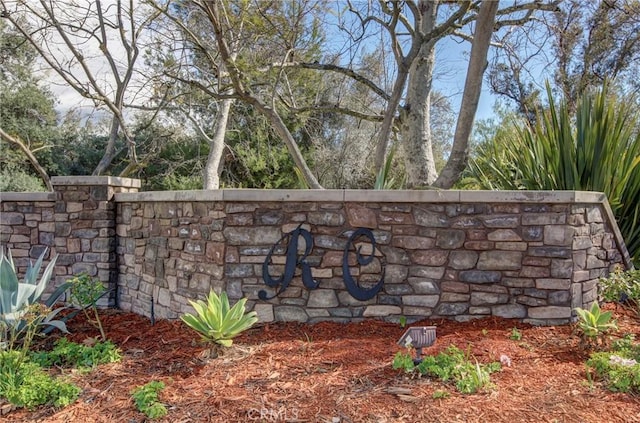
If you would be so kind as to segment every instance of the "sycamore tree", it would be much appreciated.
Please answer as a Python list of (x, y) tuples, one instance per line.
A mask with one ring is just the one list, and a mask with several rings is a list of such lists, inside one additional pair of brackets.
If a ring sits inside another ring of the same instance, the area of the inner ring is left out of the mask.
[(120, 173), (127, 176), (139, 166), (134, 136), (131, 132), (127, 118), (128, 102), (139, 102), (145, 91), (144, 78), (135, 77), (140, 68), (140, 56), (141, 40), (148, 25), (156, 16), (154, 12), (135, 1), (45, 1), (0, 0), (1, 18), (11, 23), (37, 52), (46, 69), (55, 73), (64, 85), (92, 103), (94, 107), (104, 110), (110, 117), (110, 126), (102, 157), (92, 174), (98, 175), (106, 173), (118, 152), (118, 140), (123, 139), (127, 148), (128, 166)]
[[(239, 101), (252, 107), (265, 117), (282, 140), (308, 186), (318, 189), (322, 186), (308, 165), (285, 118), (288, 113), (301, 114), (311, 111), (344, 115), (363, 121), (374, 122), (371, 128), (376, 132), (367, 136), (374, 139), (374, 174), (382, 168), (392, 140), (396, 138), (402, 147), (408, 187), (431, 185), (446, 188), (455, 182), (466, 165), (469, 137), (476, 110), (490, 42), (496, 32), (527, 23), (538, 13), (556, 9), (553, 1), (514, 2), (503, 6), (493, 1), (461, 1), (345, 2), (327, 3), (301, 0), (286, 2), (194, 1), (152, 2), (179, 30), (182, 38), (175, 45), (195, 72), (173, 75), (174, 79), (199, 90), (215, 102), (221, 112), (225, 101)], [(448, 160), (441, 173), (437, 174), (433, 152), (432, 115), (433, 76), (436, 68), (435, 48), (445, 37), (456, 37), (471, 44), (467, 75)], [(347, 100), (346, 96), (327, 97), (328, 81), (335, 82), (340, 78), (350, 80), (363, 93), (361, 99), (377, 96), (374, 102)], [(376, 41), (386, 76), (383, 84), (360, 70), (361, 59)], [(300, 74), (312, 78), (306, 71), (315, 71), (318, 83), (301, 93)], [(347, 32), (348, 47), (328, 52), (340, 33)], [(322, 38), (321, 51), (308, 48), (314, 36)], [(224, 127), (223, 113), (215, 113), (218, 131)], [(182, 48), (188, 48), (189, 54), (184, 54)], [(316, 96), (307, 95), (315, 90)]]
[(640, 70), (640, 0), (602, 0), (587, 2), (576, 0), (566, 0), (558, 4), (555, 12), (546, 14), (528, 32), (518, 28), (502, 35), (499, 41), (502, 46), (492, 60), (488, 74), (488, 81), (493, 92), (499, 95), (534, 123), (536, 119), (535, 111), (543, 102), (546, 81), (550, 83), (555, 93), (564, 98), (570, 111), (575, 111), (578, 98), (589, 90), (600, 88), (606, 78), (619, 91), (625, 93), (637, 92), (640, 88), (637, 75)]
[(148, 1), (163, 16), (163, 20), (157, 23), (156, 48), (150, 54), (154, 67), (162, 72), (154, 81), (156, 96), (172, 110), (180, 112), (209, 144), (210, 152), (204, 174), (204, 187), (208, 189), (218, 188), (223, 166), (223, 152), (233, 104), (240, 101), (252, 108), (264, 117), (284, 144), (307, 185), (313, 188), (321, 187), (306, 161), (299, 145), (300, 139), (294, 128), (299, 125), (296, 120), (305, 119), (305, 115), (288, 114), (282, 109), (288, 98), (294, 104), (310, 91), (304, 89), (305, 84), (310, 84), (314, 77), (308, 75), (305, 82), (300, 72), (278, 64), (293, 60), (294, 54), (312, 61), (319, 31), (312, 15), (318, 11), (315, 3), (305, 1), (293, 2), (270, 2)]

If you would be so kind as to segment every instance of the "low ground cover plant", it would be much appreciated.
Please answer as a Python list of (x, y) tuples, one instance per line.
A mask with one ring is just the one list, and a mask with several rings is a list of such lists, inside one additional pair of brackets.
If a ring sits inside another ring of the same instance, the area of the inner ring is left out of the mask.
[(393, 362), (393, 368), (402, 370), (407, 373), (414, 375), (424, 375), (436, 378), (444, 382), (453, 382), (460, 393), (471, 394), (491, 387), (490, 374), (500, 370), (501, 366), (499, 362), (494, 362), (487, 364), (481, 364), (471, 359), (470, 354), (466, 354), (456, 346), (449, 346), (446, 350), (434, 356), (425, 356), (419, 364), (415, 364), (410, 352), (399, 351), (395, 356)]
[(148, 418), (153, 419), (163, 417), (167, 414), (167, 410), (164, 404), (159, 401), (159, 392), (166, 387), (162, 381), (152, 381), (144, 385), (135, 388), (131, 393), (133, 399), (137, 410), (146, 415)]
[(121, 359), (121, 354), (119, 348), (112, 341), (97, 342), (92, 345), (79, 344), (68, 340), (67, 338), (60, 338), (55, 342), (54, 347), (51, 351), (44, 351), (32, 352), (31, 357), (32, 361), (44, 367), (49, 367), (56, 366), (61, 367), (84, 368), (92, 368), (100, 364), (119, 362)]
[(57, 407), (64, 407), (74, 402), (80, 393), (81, 389), (72, 383), (61, 377), (52, 377), (36, 363), (30, 361), (21, 351), (12, 350), (0, 351), (0, 397), (4, 398), (16, 407), (24, 407), (31, 409), (47, 404)]
[[(612, 347), (610, 351), (592, 353), (587, 363), (588, 370), (594, 373), (596, 379), (602, 380), (606, 387), (612, 391), (616, 392), (635, 393), (640, 393), (640, 344), (636, 343), (633, 335), (628, 335), (623, 338), (612, 343)], [(591, 374), (587, 375), (592, 378)]]

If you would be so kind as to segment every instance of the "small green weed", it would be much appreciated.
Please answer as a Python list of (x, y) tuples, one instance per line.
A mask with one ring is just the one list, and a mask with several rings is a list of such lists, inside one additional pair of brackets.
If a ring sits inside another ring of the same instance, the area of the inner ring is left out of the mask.
[(522, 339), (522, 334), (515, 326), (513, 329), (512, 327), (511, 333), (509, 338), (512, 340), (519, 341)]
[(407, 323), (407, 317), (405, 316), (400, 316), (399, 319), (399, 323), (401, 328), (405, 328), (405, 327)]
[(450, 393), (446, 391), (442, 390), (435, 390), (432, 395), (432, 399), (445, 399), (449, 397), (450, 395)]
[(131, 392), (132, 396), (137, 409), (151, 419), (159, 418), (164, 416), (168, 413), (166, 407), (158, 400), (158, 393), (165, 388), (165, 383), (158, 381), (152, 381), (144, 385), (136, 388)]

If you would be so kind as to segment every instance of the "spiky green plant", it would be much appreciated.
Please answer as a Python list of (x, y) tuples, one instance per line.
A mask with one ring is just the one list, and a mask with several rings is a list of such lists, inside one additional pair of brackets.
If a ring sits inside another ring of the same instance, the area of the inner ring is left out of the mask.
[(594, 301), (589, 310), (580, 308), (575, 309), (579, 319), (577, 323), (581, 338), (584, 346), (588, 349), (604, 345), (605, 336), (612, 330), (617, 330), (617, 326), (616, 322), (613, 318), (611, 311), (602, 311), (597, 301)]
[(256, 312), (245, 313), (245, 308), (246, 298), (241, 298), (232, 308), (230, 306), (227, 294), (223, 292), (218, 296), (212, 289), (207, 298), (207, 302), (200, 300), (190, 302), (196, 312), (196, 315), (188, 313), (180, 317), (187, 325), (199, 333), (205, 341), (218, 344), (227, 348), (232, 345), (232, 339), (250, 327), (258, 321)]
[(583, 93), (578, 102), (574, 116), (565, 101), (556, 106), (549, 84), (547, 88), (549, 108), (545, 111), (539, 111), (536, 124), (515, 123), (515, 136), (502, 138), (496, 141), (501, 145), (484, 149), (489, 153), (500, 149), (500, 154), (483, 157), (484, 175), (476, 166), (475, 175), (480, 181), (490, 177), (492, 181), (483, 181), (482, 186), (490, 185), (493, 189), (530, 190), (582, 190), (604, 192), (608, 200), (631, 255), (636, 263), (640, 263), (640, 110), (629, 106), (634, 103), (632, 99), (616, 99), (606, 83), (599, 91)]
[(36, 327), (44, 325), (57, 328), (65, 332), (67, 331), (64, 321), (54, 319), (61, 309), (49, 310), (67, 288), (68, 284), (63, 284), (50, 295), (38, 316), (24, 320), (28, 311), (34, 311), (31, 306), (39, 302), (42, 295), (53, 274), (57, 256), (52, 259), (45, 269), (40, 279), (38, 278), (47, 250), (43, 251), (34, 265), (30, 260), (25, 273), (24, 282), (19, 280), (10, 250), (5, 255), (4, 250), (0, 248), (0, 343), (9, 348), (24, 335)]

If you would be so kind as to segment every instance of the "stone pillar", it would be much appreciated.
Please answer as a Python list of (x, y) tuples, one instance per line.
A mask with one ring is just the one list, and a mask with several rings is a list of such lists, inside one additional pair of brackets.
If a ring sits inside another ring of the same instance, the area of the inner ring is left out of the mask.
[(118, 272), (116, 249), (116, 208), (113, 199), (115, 193), (126, 192), (138, 192), (141, 184), (139, 180), (106, 176), (69, 176), (67, 177), (52, 177), (52, 184), (56, 193), (55, 208), (55, 244), (58, 255), (56, 276), (56, 285), (77, 274), (86, 273), (99, 279), (111, 293), (99, 301), (100, 306), (115, 306)]

